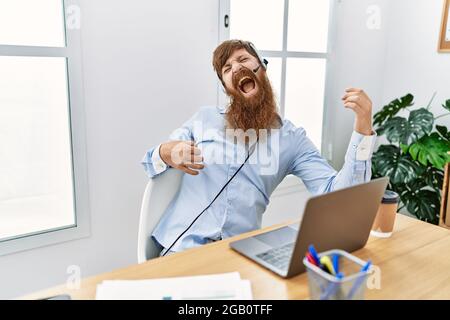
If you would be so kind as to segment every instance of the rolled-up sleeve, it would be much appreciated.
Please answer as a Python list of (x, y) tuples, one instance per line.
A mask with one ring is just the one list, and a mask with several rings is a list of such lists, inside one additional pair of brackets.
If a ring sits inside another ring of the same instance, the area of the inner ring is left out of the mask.
[(345, 161), (342, 169), (338, 172), (332, 168), (330, 164), (321, 156), (318, 150), (306, 135), (304, 128), (298, 128), (296, 136), (297, 144), (290, 172), (298, 177), (302, 180), (309, 191), (313, 194), (319, 194), (351, 186), (357, 184), (370, 181), (371, 175), (371, 159), (376, 140), (376, 136), (375, 132), (372, 136), (365, 136), (353, 131), (345, 157)]
[(371, 177), (371, 160), (376, 140), (376, 135), (375, 131), (372, 136), (366, 136), (354, 131), (352, 134), (348, 148), (346, 153), (345, 160), (344, 169), (348, 163), (349, 169), (347, 170), (351, 171), (353, 183), (352, 184), (358, 183), (362, 183), (370, 181)]
[(143, 158), (141, 163), (144, 167), (144, 169), (148, 176), (151, 178), (165, 171), (168, 167), (162, 159), (161, 159), (159, 151), (161, 145), (158, 145), (158, 146), (151, 149), (147, 152), (146, 153)]

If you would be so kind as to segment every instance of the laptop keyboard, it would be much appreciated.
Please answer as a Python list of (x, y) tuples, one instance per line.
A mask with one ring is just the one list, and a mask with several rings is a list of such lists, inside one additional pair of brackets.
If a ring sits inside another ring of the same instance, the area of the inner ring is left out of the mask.
[(274, 248), (262, 253), (258, 254), (257, 257), (274, 266), (282, 270), (287, 269), (292, 253), (293, 248), (295, 243), (290, 243), (280, 247)]

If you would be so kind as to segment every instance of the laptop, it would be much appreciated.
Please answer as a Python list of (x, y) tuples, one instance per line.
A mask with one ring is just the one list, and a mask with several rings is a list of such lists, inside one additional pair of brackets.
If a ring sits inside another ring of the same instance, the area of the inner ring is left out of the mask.
[(231, 248), (268, 269), (285, 278), (297, 275), (305, 271), (303, 260), (310, 244), (313, 244), (318, 252), (334, 249), (340, 249), (351, 252), (364, 247), (367, 242), (377, 211), (388, 183), (389, 179), (386, 177), (310, 198), (306, 204), (301, 222), (230, 243)]

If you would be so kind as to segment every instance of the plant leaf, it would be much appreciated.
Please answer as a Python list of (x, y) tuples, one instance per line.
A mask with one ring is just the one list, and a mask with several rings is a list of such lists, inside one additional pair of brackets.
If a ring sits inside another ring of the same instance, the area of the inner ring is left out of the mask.
[(439, 220), (440, 202), (440, 193), (436, 190), (422, 189), (424, 185), (423, 179), (418, 179), (414, 180), (407, 184), (403, 184), (396, 192), (399, 192), (401, 201), (406, 207), (409, 212), (421, 220), (435, 224), (438, 224)]
[(433, 114), (422, 107), (421, 109), (415, 110), (410, 113), (408, 120), (402, 117), (394, 117), (386, 121), (377, 131), (378, 135), (386, 134), (387, 139), (392, 143), (399, 142), (403, 144), (408, 145), (425, 135), (431, 132), (432, 128), (433, 128), (434, 118)]
[(393, 184), (406, 183), (413, 180), (418, 176), (420, 176), (421, 170), (420, 166), (412, 160), (408, 154), (402, 155), (400, 149), (394, 145), (383, 145), (379, 147), (378, 151), (374, 153), (372, 158), (373, 170), (378, 176), (386, 176), (390, 177), (390, 182)]
[(450, 111), (450, 99), (446, 100), (445, 104), (442, 105), (442, 107), (449, 111)]
[(381, 126), (377, 129), (377, 134), (381, 136), (381, 135), (385, 134), (389, 142), (393, 143), (398, 142), (401, 140), (402, 134), (407, 126), (407, 121), (405, 118), (401, 117), (393, 117), (385, 122), (385, 124)]
[(408, 129), (404, 137), (403, 143), (408, 144), (410, 139), (415, 140), (419, 139), (423, 136), (430, 133), (433, 129), (434, 117), (432, 113), (423, 108), (415, 110), (410, 113), (408, 121)]
[[(409, 150), (408, 150), (411, 156), (414, 160), (417, 160), (419, 151), (420, 151), (420, 149), (416, 144), (412, 144), (409, 148)], [(426, 162), (425, 164), (422, 165), (426, 166)]]
[(399, 99), (396, 99), (391, 102), (387, 105), (382, 108), (381, 111), (377, 112), (374, 116), (374, 125), (379, 126), (381, 126), (386, 120), (390, 119), (396, 115), (399, 111), (403, 109), (413, 105), (414, 96), (412, 94), (408, 94), (403, 97)]
[(414, 160), (418, 160), (422, 165), (427, 166), (429, 163), (438, 169), (443, 169), (444, 165), (448, 162), (450, 162), (450, 155), (446, 153), (450, 150), (450, 142), (441, 137), (438, 133), (434, 132), (432, 134), (424, 136), (409, 147), (409, 153)]
[(409, 148), (409, 146), (404, 144), (400, 143), (400, 147), (402, 151), (403, 154), (406, 154), (408, 152)]
[(421, 176), (426, 184), (428, 186), (438, 191), (442, 190), (443, 183), (444, 177), (444, 171), (431, 166), (427, 166), (424, 172)]
[(436, 125), (436, 129), (441, 136), (447, 140), (450, 141), (450, 131), (447, 130), (447, 127), (438, 125)]

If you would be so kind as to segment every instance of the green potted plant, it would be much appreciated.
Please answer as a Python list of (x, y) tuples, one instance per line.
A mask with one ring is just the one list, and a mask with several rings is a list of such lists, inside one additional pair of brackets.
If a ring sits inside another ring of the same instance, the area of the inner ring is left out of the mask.
[[(398, 193), (400, 197), (400, 204), (399, 211), (405, 208), (409, 213), (414, 215), (420, 220), (435, 224), (439, 223), (439, 216), (443, 178), (443, 169), (445, 164), (450, 161), (450, 133), (447, 127), (438, 125), (434, 126), (436, 119), (449, 115), (448, 112), (436, 117), (429, 111), (434, 95), (427, 107), (423, 107), (412, 109), (414, 98), (413, 94), (408, 94), (391, 102), (374, 115), (374, 125), (378, 136), (385, 136), (389, 144), (381, 145), (374, 154), (372, 160), (373, 178), (387, 176), (391, 179), (388, 188)], [(450, 111), (450, 98), (442, 106), (445, 110)], [(409, 113), (408, 118), (396, 115), (403, 110)]]

